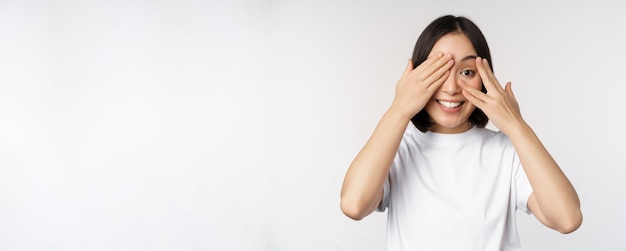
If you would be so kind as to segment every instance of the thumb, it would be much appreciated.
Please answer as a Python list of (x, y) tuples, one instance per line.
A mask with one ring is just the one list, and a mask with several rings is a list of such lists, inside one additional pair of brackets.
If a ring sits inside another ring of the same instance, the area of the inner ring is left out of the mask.
[(512, 84), (511, 82), (507, 82), (506, 86), (505, 84), (505, 89), (506, 93), (514, 98), (515, 98), (515, 96), (512, 90)]
[(403, 76), (405, 76), (409, 74), (413, 69), (413, 64), (411, 59), (408, 59), (408, 63), (406, 68), (403, 74)]

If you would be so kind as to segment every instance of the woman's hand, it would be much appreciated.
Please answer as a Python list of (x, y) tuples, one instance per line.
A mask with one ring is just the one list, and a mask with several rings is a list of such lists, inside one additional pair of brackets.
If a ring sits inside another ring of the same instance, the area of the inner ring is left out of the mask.
[(437, 90), (450, 74), (449, 70), (455, 62), (450, 54), (439, 53), (429, 58), (413, 70), (413, 65), (410, 59), (404, 73), (397, 84), (395, 96), (391, 108), (396, 110), (410, 119), (421, 110), (422, 110)]
[(528, 200), (528, 207), (541, 223), (562, 233), (569, 233), (576, 230), (582, 224), (582, 215), (578, 196), (574, 188), (565, 175), (530, 127), (523, 121), (518, 104), (512, 91), (510, 82), (506, 84), (505, 88), (502, 88), (489, 67), (486, 59), (476, 58), (476, 66), (487, 91), (486, 94), (463, 83), (460, 84), (464, 96), (473, 104), (483, 110), (496, 126), (511, 139), (523, 168), (532, 187), (533, 191)]
[(500, 84), (491, 70), (486, 59), (478, 57), (476, 61), (478, 72), (487, 91), (486, 94), (463, 83), (459, 84), (463, 89), (462, 93), (466, 98), (471, 103), (482, 110), (494, 124), (498, 128), (505, 134), (508, 135), (518, 126), (525, 124), (520, 111), (518, 104), (511, 88), (511, 82), (508, 82), (504, 89)]

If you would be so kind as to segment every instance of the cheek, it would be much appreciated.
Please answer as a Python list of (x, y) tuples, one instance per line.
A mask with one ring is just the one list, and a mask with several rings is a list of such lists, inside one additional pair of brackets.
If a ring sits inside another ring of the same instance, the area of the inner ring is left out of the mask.
[[(460, 80), (463, 82), (473, 88), (477, 90), (482, 91), (482, 79), (479, 77), (475, 77), (470, 79), (466, 79)], [(467, 106), (469, 110), (473, 111), (476, 107), (472, 104), (468, 102), (468, 106)]]
[(482, 84), (482, 80), (478, 77), (475, 78), (462, 81), (470, 86), (474, 88), (474, 89), (481, 90)]

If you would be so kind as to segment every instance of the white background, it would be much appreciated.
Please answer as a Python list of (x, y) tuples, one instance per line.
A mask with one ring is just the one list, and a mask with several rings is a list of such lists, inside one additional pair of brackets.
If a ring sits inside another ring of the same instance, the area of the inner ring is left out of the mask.
[(339, 192), (345, 170), (391, 102), (395, 85), (420, 33), (431, 20), (448, 13), (468, 17), (480, 26), (490, 43), (495, 71), (501, 82), (511, 81), (524, 115), (578, 190), (585, 219), (581, 229), (567, 236), (541, 226), (533, 217), (518, 213), (520, 237), (526, 250), (622, 250), (626, 246), (625, 189), (626, 171), (624, 101), (626, 66), (625, 4), (618, 1), (499, 3), (459, 1), (206, 1), (70, 1), (0, 1), (0, 250), (385, 250), (385, 213), (376, 213), (357, 223), (348, 219), (339, 211)]

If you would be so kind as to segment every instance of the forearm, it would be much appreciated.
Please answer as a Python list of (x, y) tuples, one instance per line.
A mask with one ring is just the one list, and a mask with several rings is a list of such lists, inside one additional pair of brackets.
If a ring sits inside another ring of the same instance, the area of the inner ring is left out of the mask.
[(580, 204), (578, 196), (573, 186), (533, 131), (526, 123), (521, 123), (509, 136), (517, 152), (522, 165), (532, 187), (536, 202), (545, 221), (543, 223), (554, 229), (570, 229), (572, 225), (579, 225), (581, 220)]
[(402, 138), (402, 136), (410, 119), (391, 109), (384, 114), (369, 140), (354, 159), (347, 172), (343, 184), (341, 194), (341, 208), (344, 213), (351, 218), (358, 220), (370, 214), (377, 206), (382, 196), (382, 188), (386, 179)]

